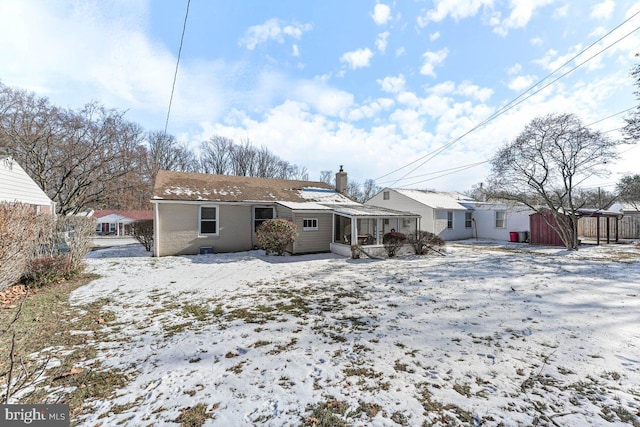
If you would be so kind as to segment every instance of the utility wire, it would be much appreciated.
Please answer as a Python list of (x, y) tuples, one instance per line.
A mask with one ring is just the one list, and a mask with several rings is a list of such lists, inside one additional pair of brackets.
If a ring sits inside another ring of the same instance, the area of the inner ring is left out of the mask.
[(507, 111), (525, 101), (573, 71), (630, 35), (637, 31), (640, 27), (636, 28), (632, 31), (600, 51), (588, 59), (552, 81), (536, 91), (530, 94), (518, 102), (517, 101), (524, 96), (531, 90), (552, 76), (612, 33), (638, 15), (640, 11), (638, 11), (575, 55), (542, 79), (525, 90), (521, 94), (499, 109), (489, 117), (473, 127), (468, 131), (439, 148), (405, 165), (375, 179), (375, 181), (390, 175), (414, 164), (426, 158), (426, 160), (415, 168), (394, 182), (394, 184), (404, 179), (417, 169), (449, 147), (460, 140), (464, 137), (491, 121)]
[(513, 101), (502, 108), (462, 135), (448, 142), (448, 143), (431, 153), (429, 157), (409, 172), (400, 178), (396, 180), (392, 186), (396, 183), (404, 179), (413, 172), (428, 162), (455, 143), (459, 141), (464, 137), (501, 115), (525, 101), (548, 87), (560, 79), (564, 77), (621, 41), (640, 29), (640, 25), (633, 30), (601, 50), (587, 59), (535, 91), (531, 93), (524, 98), (517, 102), (513, 103)]
[[(418, 178), (442, 173), (442, 175), (406, 185), (399, 188), (406, 188), (416, 184), (432, 180), (457, 173), (473, 167), (481, 165), (490, 162), (490, 158), (482, 161), (473, 163), (451, 168), (408, 177), (406, 179)], [(629, 111), (639, 107), (637, 106), (633, 106), (595, 121), (585, 126), (588, 127)], [(604, 134), (624, 129), (624, 127), (620, 127), (618, 128), (612, 129), (600, 132)], [(632, 147), (618, 154), (622, 154), (639, 147), (640, 145), (635, 145)], [(378, 183), (380, 184), (385, 184), (389, 182), (394, 182), (394, 180), (384, 181)]]
[(177, 59), (176, 64), (171, 92), (167, 114), (164, 131), (166, 135), (168, 124), (171, 110), (177, 76), (183, 43), (187, 22), (189, 10), (190, 2), (192, 0), (187, 0), (187, 4), (182, 31)]

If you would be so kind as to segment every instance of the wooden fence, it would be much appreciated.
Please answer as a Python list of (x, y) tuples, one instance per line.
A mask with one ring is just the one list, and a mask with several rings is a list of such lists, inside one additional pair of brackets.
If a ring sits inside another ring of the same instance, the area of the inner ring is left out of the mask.
[[(640, 215), (632, 215), (624, 217), (618, 221), (618, 237), (622, 239), (636, 239), (640, 238)], [(597, 224), (598, 218), (592, 217), (583, 217), (578, 222), (578, 233), (580, 236), (596, 238), (597, 236)], [(607, 222), (606, 218), (600, 218), (600, 235), (601, 239), (606, 239), (607, 231)], [(616, 222), (614, 218), (610, 218), (610, 238), (615, 240), (615, 224)]]

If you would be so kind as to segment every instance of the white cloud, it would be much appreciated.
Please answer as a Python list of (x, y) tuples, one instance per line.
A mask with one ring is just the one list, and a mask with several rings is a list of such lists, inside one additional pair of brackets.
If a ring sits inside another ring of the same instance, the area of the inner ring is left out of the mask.
[(383, 91), (390, 93), (397, 93), (405, 90), (405, 86), (406, 82), (405, 77), (401, 74), (395, 77), (391, 76), (376, 80), (379, 85)]
[(271, 41), (275, 41), (279, 43), (284, 43), (284, 35), (296, 39), (300, 39), (303, 33), (308, 31), (312, 28), (311, 24), (295, 24), (283, 25), (279, 19), (273, 18), (268, 20), (263, 24), (252, 26), (247, 29), (243, 38), (239, 40), (239, 45), (251, 50), (255, 49), (257, 45)]
[(381, 53), (385, 53), (385, 52), (388, 42), (387, 40), (389, 35), (389, 32), (383, 32), (378, 34), (377, 38), (375, 43), (377, 48)]
[(610, 18), (615, 8), (615, 0), (605, 0), (593, 6), (591, 12), (591, 17), (595, 19), (605, 19), (605, 20)]
[(292, 49), (292, 54), (294, 57), (298, 57), (300, 56), (299, 47), (298, 48), (297, 44), (293, 44)]
[(402, 47), (397, 48), (395, 52), (395, 55), (398, 56), (402, 56), (406, 53), (406, 49), (405, 48), (401, 46)]
[(530, 87), (537, 79), (537, 77), (532, 75), (520, 75), (522, 76), (517, 76), (509, 81), (508, 85), (509, 89), (510, 89), (516, 92), (521, 92)]
[(547, 5), (553, 2), (555, 0), (529, 0), (527, 1), (519, 1), (511, 3), (513, 7), (508, 17), (502, 20), (499, 24), (494, 26), (493, 31), (502, 36), (506, 36), (511, 29), (516, 29), (523, 28), (527, 25), (536, 9)]
[(483, 88), (468, 81), (463, 81), (457, 88), (455, 92), (457, 94), (476, 99), (481, 102), (486, 102), (492, 96), (494, 91), (490, 88)]
[(348, 64), (350, 69), (355, 69), (364, 67), (368, 67), (370, 65), (370, 61), (373, 56), (373, 52), (369, 48), (359, 49), (353, 51), (344, 53), (339, 60)]
[(429, 22), (440, 22), (449, 16), (457, 21), (468, 17), (475, 16), (482, 7), (491, 7), (493, 4), (493, 0), (469, 0), (465, 1), (457, 0), (435, 0), (435, 8), (428, 10), (421, 16), (417, 17), (417, 22), (420, 27), (424, 27), (428, 25)]
[(436, 52), (426, 51), (423, 55), (423, 65), (421, 66), (420, 73), (427, 76), (436, 77), (434, 70), (435, 67), (442, 64), (448, 54), (448, 49), (444, 48)]
[(387, 23), (391, 18), (391, 10), (388, 5), (381, 3), (375, 4), (374, 10), (371, 16), (377, 25), (383, 25)]
[(522, 67), (518, 62), (511, 67), (507, 68), (506, 72), (508, 73), (506, 74), (513, 75), (518, 73), (521, 71)]
[(557, 8), (553, 10), (552, 18), (555, 19), (562, 18), (567, 16), (569, 11), (569, 4), (566, 4), (562, 6)]
[(542, 46), (544, 42), (542, 38), (538, 37), (534, 37), (529, 40), (529, 43), (533, 46)]
[(429, 37), (430, 41), (434, 41), (440, 38), (441, 35), (439, 31), (437, 31), (435, 32), (430, 34)]

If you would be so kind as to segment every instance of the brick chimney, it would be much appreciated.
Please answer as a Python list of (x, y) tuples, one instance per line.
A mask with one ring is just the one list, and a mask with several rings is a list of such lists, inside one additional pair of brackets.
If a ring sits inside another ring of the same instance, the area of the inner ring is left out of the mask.
[(347, 180), (347, 174), (343, 169), (343, 165), (340, 165), (340, 169), (338, 173), (336, 173), (335, 180), (336, 186), (336, 190), (337, 192), (342, 194), (346, 194), (348, 181)]

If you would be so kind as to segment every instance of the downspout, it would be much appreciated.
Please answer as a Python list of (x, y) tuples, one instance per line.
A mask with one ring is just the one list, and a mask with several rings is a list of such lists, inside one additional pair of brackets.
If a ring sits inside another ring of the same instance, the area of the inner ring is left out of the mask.
[(159, 217), (159, 206), (157, 202), (153, 202), (154, 208), (154, 256), (159, 258), (160, 254), (160, 240), (159, 236), (160, 236), (159, 230), (160, 226)]
[(477, 223), (475, 218), (473, 217), (472, 216), (473, 229), (474, 227), (475, 234), (475, 238), (476, 242), (478, 240), (478, 236)]

